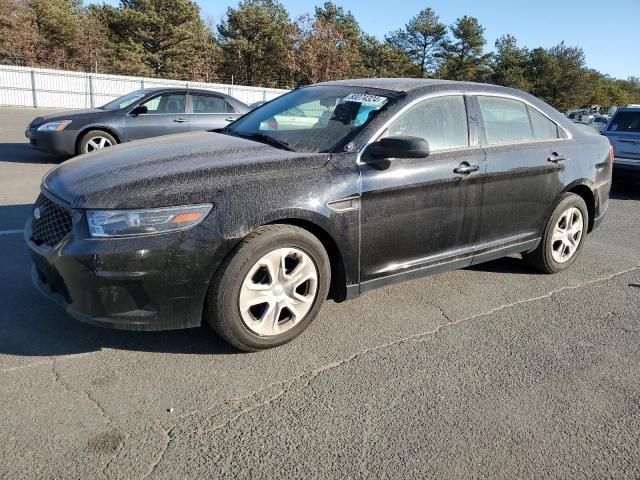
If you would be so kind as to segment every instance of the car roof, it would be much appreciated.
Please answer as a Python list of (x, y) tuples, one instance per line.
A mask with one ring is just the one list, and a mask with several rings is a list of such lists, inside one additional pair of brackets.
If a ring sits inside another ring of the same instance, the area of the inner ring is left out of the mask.
[(555, 109), (540, 99), (524, 91), (508, 87), (472, 82), (467, 82), (448, 80), (405, 78), (371, 78), (367, 79), (353, 79), (332, 81), (315, 84), (322, 86), (333, 86), (356, 87), (385, 90), (403, 94), (418, 96), (424, 94), (453, 91), (457, 92), (492, 93), (500, 95), (511, 96), (528, 102), (543, 112), (553, 120), (561, 125), (566, 129), (571, 129), (573, 126), (571, 121)]
[(234, 98), (222, 92), (214, 90), (199, 88), (194, 88), (186, 86), (176, 86), (174, 87), (154, 87), (141, 89), (141, 91), (148, 93), (156, 93), (176, 91), (188, 91), (192, 93), (197, 93), (208, 94), (213, 93), (222, 96), (226, 98)]
[(449, 80), (424, 79), (412, 78), (369, 78), (367, 79), (352, 79), (323, 82), (315, 85), (342, 86), (348, 86), (380, 89), (398, 92), (407, 92), (419, 89), (438, 87), (445, 88), (468, 89), (480, 87), (484, 89), (490, 88), (499, 91), (513, 91), (513, 89), (486, 84), (471, 82), (465, 82)]

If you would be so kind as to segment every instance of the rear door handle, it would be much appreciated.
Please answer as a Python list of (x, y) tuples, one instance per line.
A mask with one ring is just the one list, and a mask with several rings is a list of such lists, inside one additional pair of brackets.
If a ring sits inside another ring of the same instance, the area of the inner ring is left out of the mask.
[(555, 163), (559, 163), (557, 162), (562, 161), (566, 160), (566, 157), (558, 154), (559, 153), (553, 152), (552, 152), (550, 156), (546, 159), (550, 162)]
[(179, 117), (172, 120), (176, 123), (183, 123), (187, 121), (187, 119)]
[(458, 167), (454, 169), (454, 173), (467, 175), (478, 170), (479, 170), (479, 165), (471, 165), (465, 162), (461, 163)]
[(228, 117), (224, 119), (226, 120), (224, 121), (228, 122), (232, 122), (237, 118), (232, 117)]

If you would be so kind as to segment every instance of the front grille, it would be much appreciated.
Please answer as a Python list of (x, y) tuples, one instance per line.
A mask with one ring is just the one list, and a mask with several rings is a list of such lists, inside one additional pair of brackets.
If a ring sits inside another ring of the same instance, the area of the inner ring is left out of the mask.
[(41, 193), (35, 203), (32, 220), (32, 240), (38, 245), (46, 245), (53, 247), (59, 243), (65, 236), (71, 232), (72, 226), (71, 213), (64, 208), (50, 200)]

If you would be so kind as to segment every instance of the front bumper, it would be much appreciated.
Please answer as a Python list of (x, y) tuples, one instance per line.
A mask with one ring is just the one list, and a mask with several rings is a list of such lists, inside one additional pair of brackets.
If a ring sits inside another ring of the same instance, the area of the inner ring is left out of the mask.
[(41, 132), (36, 129), (27, 129), (25, 132), (25, 137), (28, 138), (31, 146), (36, 149), (52, 153), (56, 153), (74, 156), (76, 152), (76, 144), (77, 132), (72, 130), (64, 130), (60, 132)]
[(84, 216), (79, 212), (73, 212), (74, 224), (73, 231), (53, 248), (38, 246), (31, 239), (31, 220), (26, 222), (25, 237), (33, 263), (32, 278), (37, 288), (46, 296), (66, 309), (67, 313), (80, 321), (106, 327), (128, 330), (163, 330), (194, 327), (201, 325), (204, 301), (212, 275), (220, 260), (216, 254), (216, 242), (211, 240), (211, 227), (201, 224), (188, 231), (144, 237), (94, 239), (84, 234), (85, 225), (77, 221)]

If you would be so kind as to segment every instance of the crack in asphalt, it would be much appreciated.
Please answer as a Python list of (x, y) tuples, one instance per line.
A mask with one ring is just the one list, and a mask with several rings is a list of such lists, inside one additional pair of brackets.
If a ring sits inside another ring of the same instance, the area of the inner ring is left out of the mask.
[(66, 391), (70, 393), (73, 393), (82, 395), (86, 398), (100, 411), (101, 415), (105, 421), (105, 423), (111, 423), (112, 421), (107, 413), (98, 400), (93, 397), (87, 390), (79, 390), (72, 388), (69, 382), (65, 380), (56, 367), (57, 365), (57, 359), (54, 357), (50, 357), (52, 361), (51, 362), (51, 371), (55, 382), (61, 384)]
[(461, 289), (451, 283), (443, 281), (442, 284), (458, 293), (459, 295), (463, 295), (464, 296), (465, 294)]
[(449, 316), (445, 311), (442, 306), (434, 302), (429, 303), (440, 311), (439, 312), (444, 319), (447, 320), (448, 323), (446, 324), (449, 324), (453, 322)]
[[(83, 390), (74, 389), (68, 381), (64, 379), (60, 372), (57, 369), (57, 359), (54, 357), (50, 357), (51, 372), (55, 383), (61, 384), (65, 391), (71, 394), (82, 395), (93, 404), (100, 413), (106, 425), (114, 426), (118, 431), (122, 431), (116, 424), (115, 426), (112, 419), (101, 404), (88, 390), (82, 389)], [(107, 476), (107, 470), (122, 450), (126, 441), (129, 437), (128, 432), (124, 432), (124, 437), (112, 455), (110, 456), (102, 470), (103, 475)]]
[[(129, 433), (125, 431), (124, 434), (124, 438), (120, 442), (118, 446), (103, 468), (102, 471), (104, 476), (107, 477), (108, 475), (107, 473), (110, 467), (113, 462), (124, 448), (127, 441), (130, 437)], [(121, 430), (118, 428), (119, 432)]]
[(150, 475), (155, 471), (157, 467), (164, 458), (165, 453), (168, 449), (169, 445), (173, 439), (173, 431), (177, 425), (175, 425), (169, 429), (165, 429), (162, 425), (156, 423), (156, 427), (161, 430), (165, 438), (164, 442), (159, 453), (153, 462), (148, 468), (141, 478), (141, 480), (146, 478)]
[[(283, 385), (284, 387), (274, 395), (248, 408), (243, 409), (225, 421), (210, 428), (196, 431), (200, 433), (207, 433), (219, 431), (243, 417), (260, 408), (271, 404), (288, 393), (295, 392), (300, 392), (309, 387), (315, 379), (325, 372), (338, 368), (370, 353), (413, 341), (420, 342), (432, 339), (437, 334), (444, 329), (474, 320), (513, 307), (550, 298), (559, 293), (579, 289), (583, 287), (605, 282), (638, 269), (640, 266), (636, 266), (605, 276), (557, 289), (540, 296), (532, 297), (498, 306), (486, 311), (456, 320), (451, 321), (442, 308), (434, 304), (448, 321), (431, 330), (411, 335), (397, 340), (374, 346), (353, 354), (341, 360), (324, 365), (316, 369), (303, 373), (283, 382), (277, 382), (233, 400), (239, 402), (246, 399), (253, 398), (273, 387)], [(162, 460), (171, 443), (178, 437), (173, 434), (178, 425), (177, 421), (168, 430), (162, 427), (167, 439), (160, 454), (152, 464), (143, 478), (153, 473)], [(183, 414), (177, 418), (181, 419), (204, 413), (219, 408), (221, 404), (219, 403), (213, 406)], [(298, 388), (292, 389), (295, 384), (306, 377), (306, 382)]]

